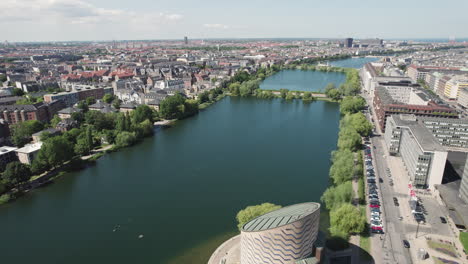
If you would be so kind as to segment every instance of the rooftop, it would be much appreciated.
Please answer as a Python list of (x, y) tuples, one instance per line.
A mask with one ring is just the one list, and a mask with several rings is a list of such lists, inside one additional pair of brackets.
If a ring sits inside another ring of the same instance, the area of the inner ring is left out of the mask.
[(273, 211), (258, 217), (245, 224), (242, 229), (242, 231), (247, 232), (253, 232), (266, 230), (271, 229), (285, 225), (299, 220), (311, 214), (320, 209), (320, 203), (307, 202), (309, 203), (302, 203), (289, 206)]
[(25, 146), (21, 148), (16, 150), (16, 152), (23, 153), (29, 153), (37, 151), (41, 149), (43, 142), (39, 142), (31, 144), (26, 144)]
[(17, 149), (18, 148), (14, 147), (13, 147), (4, 146), (0, 147), (0, 155), (2, 155), (13, 151)]
[(414, 136), (417, 140), (424, 151), (446, 151), (444, 147), (437, 141), (429, 130), (425, 126), (421, 121), (418, 121), (414, 115), (391, 115), (394, 121), (396, 126), (409, 128)]

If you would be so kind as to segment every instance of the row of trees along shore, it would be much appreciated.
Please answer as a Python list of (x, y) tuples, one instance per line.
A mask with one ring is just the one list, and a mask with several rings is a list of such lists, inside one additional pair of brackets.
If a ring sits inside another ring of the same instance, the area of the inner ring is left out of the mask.
[(347, 247), (349, 236), (355, 234), (366, 234), (366, 222), (365, 207), (356, 206), (352, 204), (355, 195), (352, 185), (352, 179), (358, 180), (358, 195), (360, 204), (365, 202), (364, 184), (363, 177), (362, 137), (368, 136), (372, 133), (373, 125), (369, 122), (361, 111), (365, 106), (365, 101), (362, 97), (354, 96), (344, 96), (340, 103), (340, 109), (342, 116), (340, 123), (340, 130), (337, 145), (337, 150), (333, 151), (331, 157), (332, 164), (329, 172), (332, 183), (330, 187), (325, 191), (321, 198), (327, 209), (330, 213), (330, 238), (327, 244), (331, 249), (339, 249)]

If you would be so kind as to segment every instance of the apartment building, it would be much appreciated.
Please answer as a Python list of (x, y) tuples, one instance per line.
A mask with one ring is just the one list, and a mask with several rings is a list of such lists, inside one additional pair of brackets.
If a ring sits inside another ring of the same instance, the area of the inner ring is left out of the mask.
[(401, 157), (412, 184), (417, 188), (429, 188), (433, 189), (435, 184), (441, 184), (442, 180), (448, 153), (442, 145), (437, 141), (426, 127), (419, 122), (414, 115), (392, 115), (387, 120), (387, 128), (385, 132), (384, 139), (390, 154)]
[(460, 90), (464, 88), (468, 88), (468, 78), (465, 76), (455, 76), (448, 81), (445, 86), (444, 93), (445, 98), (449, 99), (450, 100), (457, 100), (459, 96), (460, 92)]
[(457, 119), (437, 118), (433, 118), (423, 117), (419, 118), (421, 122), (432, 134), (439, 142), (442, 145), (446, 147), (450, 147), (458, 149), (463, 149), (468, 150), (468, 119)]
[(457, 102), (459, 105), (465, 108), (468, 108), (468, 88), (461, 88), (459, 94), (459, 96)]
[(96, 99), (102, 99), (105, 94), (113, 94), (113, 87), (99, 87), (87, 86), (85, 89), (77, 88), (74, 91), (49, 94), (44, 95), (44, 101), (49, 102), (55, 100), (59, 100), (65, 103), (66, 107), (70, 107), (82, 100), (84, 100), (89, 97), (92, 97)]
[(464, 202), (468, 204), (468, 159), (467, 157), (467, 161), (465, 164), (461, 182), (459, 192), (459, 196)]
[(458, 114), (456, 110), (447, 106), (441, 105), (433, 101), (429, 95), (423, 90), (414, 88), (410, 89), (406, 88), (391, 86), (380, 86), (376, 88), (373, 103), (377, 118), (377, 122), (383, 132), (386, 128), (386, 121), (389, 116), (397, 114), (413, 114), (419, 116), (450, 118), (458, 118)]

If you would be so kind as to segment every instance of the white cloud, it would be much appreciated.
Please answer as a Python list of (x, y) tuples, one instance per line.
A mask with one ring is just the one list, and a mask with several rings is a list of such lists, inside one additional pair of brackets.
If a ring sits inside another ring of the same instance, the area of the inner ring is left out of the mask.
[(59, 22), (67, 24), (82, 24), (95, 25), (105, 23), (126, 23), (131, 25), (135, 23), (139, 23), (143, 22), (142, 18), (144, 18), (144, 22), (151, 23), (167, 23), (180, 20), (184, 17), (180, 14), (158, 13), (137, 13), (119, 9), (105, 8), (98, 7), (81, 0), (0, 0), (0, 21), (6, 21), (18, 23), (22, 22), (26, 23), (31, 22), (36, 23)]
[(205, 28), (218, 29), (228, 29), (231, 28), (227, 25), (221, 24), (205, 24), (203, 25)]

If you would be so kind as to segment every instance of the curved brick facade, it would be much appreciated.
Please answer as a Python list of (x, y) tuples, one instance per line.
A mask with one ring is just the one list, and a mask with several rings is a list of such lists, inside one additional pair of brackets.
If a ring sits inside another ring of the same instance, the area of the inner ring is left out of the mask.
[[(246, 231), (245, 229), (241, 231), (241, 264), (257, 264), (261, 263), (278, 264), (293, 264), (298, 260), (311, 256), (314, 243), (318, 234), (320, 210), (320, 204), (311, 203), (317, 208), (306, 215), (294, 216), (281, 216), (284, 217), (298, 218), (289, 223), (269, 229), (258, 231)], [(276, 221), (272, 217), (270, 221)]]

